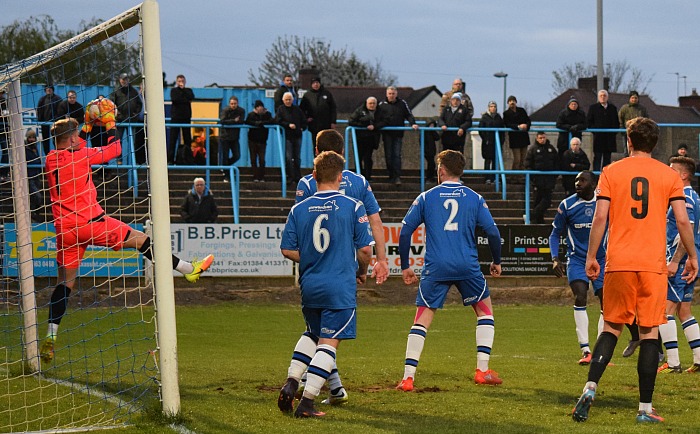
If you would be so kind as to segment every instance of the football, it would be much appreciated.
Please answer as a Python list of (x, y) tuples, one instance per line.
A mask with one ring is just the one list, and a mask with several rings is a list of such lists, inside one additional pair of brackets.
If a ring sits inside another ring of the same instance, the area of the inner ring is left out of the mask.
[(85, 112), (85, 123), (90, 123), (99, 126), (109, 126), (115, 124), (116, 112), (116, 106), (110, 99), (104, 98), (94, 99), (87, 104)]

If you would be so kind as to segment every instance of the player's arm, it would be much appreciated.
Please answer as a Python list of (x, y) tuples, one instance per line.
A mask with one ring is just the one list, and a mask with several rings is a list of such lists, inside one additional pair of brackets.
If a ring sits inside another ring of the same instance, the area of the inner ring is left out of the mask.
[[(300, 262), (300, 254), (298, 250), (293, 250), (281, 249), (281, 252), (284, 257), (295, 262)], [(366, 272), (366, 267), (365, 270)]]
[(563, 263), (559, 259), (558, 254), (559, 256), (560, 238), (566, 224), (566, 220), (563, 213), (563, 202), (559, 207), (553, 223), (553, 228), (549, 238), (549, 243), (553, 266), (553, 270), (556, 276), (562, 278), (565, 274), (565, 268)]
[(592, 222), (586, 259), (586, 273), (589, 279), (593, 280), (597, 279), (600, 272), (600, 266), (596, 257), (599, 247), (605, 234), (610, 206), (610, 201), (604, 198), (599, 197), (596, 204), (596, 208)]
[(368, 216), (373, 237), (375, 241), (376, 261), (375, 265), (374, 265), (371, 277), (376, 279), (376, 284), (381, 284), (387, 280), (388, 276), (388, 264), (386, 252), (384, 235), (383, 224), (379, 212)]
[(408, 226), (405, 221), (400, 231), (399, 242), (399, 252), (403, 279), (405, 284), (409, 285), (417, 282), (417, 278), (414, 271), (409, 267), (409, 255), (411, 243), (411, 238), (415, 228)]
[(698, 262), (697, 253), (695, 248), (693, 230), (688, 217), (685, 204), (685, 201), (677, 200), (671, 201), (671, 206), (675, 216), (678, 230), (682, 243), (688, 255), (684, 272), (683, 273), (683, 279), (691, 283), (696, 277), (698, 272)]
[(357, 249), (357, 253), (358, 269), (356, 274), (357, 282), (360, 284), (364, 284), (366, 280), (368, 267), (372, 257), (372, 246), (368, 246)]
[(489, 246), (492, 256), (492, 262), (490, 265), (490, 274), (495, 277), (500, 276), (501, 272), (501, 240), (500, 233), (495, 223), (490, 227), (486, 228), (486, 232)]

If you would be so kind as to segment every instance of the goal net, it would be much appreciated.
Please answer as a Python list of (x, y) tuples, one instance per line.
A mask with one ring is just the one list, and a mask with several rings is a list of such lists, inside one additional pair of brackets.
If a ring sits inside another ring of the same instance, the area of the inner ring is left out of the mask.
[[(122, 140), (122, 156), (102, 166), (93, 166), (91, 177), (97, 191), (98, 200), (106, 214), (149, 234), (153, 219), (150, 186), (157, 182), (148, 166), (154, 160), (148, 148), (150, 126), (162, 124), (162, 96), (159, 36), (144, 36), (149, 25), (159, 32), (157, 3), (148, 1), (45, 51), (0, 68), (0, 142), (2, 153), (0, 164), (0, 310), (0, 432), (46, 431), (51, 432), (90, 430), (132, 424), (144, 411), (160, 408), (162, 396), (161, 347), (157, 333), (161, 314), (156, 307), (153, 279), (146, 278), (144, 258), (134, 249), (115, 251), (100, 247), (87, 247), (69, 298), (56, 288), (64, 284), (57, 273), (56, 233), (45, 162), (47, 153), (56, 146), (49, 130), (52, 122), (64, 117), (82, 118), (86, 104), (99, 97), (111, 98), (118, 106), (118, 133)], [(106, 145), (104, 130), (96, 127), (88, 134), (88, 146), (96, 147)], [(145, 84), (151, 84), (153, 97), (144, 97)], [(57, 311), (62, 302), (66, 308), (56, 325)], [(154, 123), (149, 119), (147, 101), (151, 101)], [(179, 394), (169, 412), (179, 411)], [(157, 259), (157, 237), (153, 239)]]

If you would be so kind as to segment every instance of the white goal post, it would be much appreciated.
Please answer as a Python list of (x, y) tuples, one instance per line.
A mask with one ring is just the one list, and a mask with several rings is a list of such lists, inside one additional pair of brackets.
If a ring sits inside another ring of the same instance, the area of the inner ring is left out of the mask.
[[(0, 90), (7, 91), (7, 113), (5, 117), (12, 193), (12, 224), (15, 240), (17, 280), (9, 283), (10, 291), (16, 285), (18, 292), (17, 310), (21, 316), (19, 334), (23, 355), (19, 363), (24, 368), (17, 368), (18, 360), (6, 355), (4, 362), (0, 356), (0, 376), (9, 378), (8, 389), (16, 384), (11, 382), (16, 369), (24, 384), (27, 377), (33, 375), (40, 379), (52, 379), (56, 389), (63, 386), (75, 393), (88, 388), (64, 378), (46, 376), (39, 354), (43, 330), (41, 319), (47, 316), (45, 306), (37, 306), (34, 262), (37, 246), (32, 234), (33, 226), (33, 213), (27, 161), (25, 157), (25, 125), (23, 120), (32, 104), (33, 94), (23, 102), (22, 85), (26, 77), (33, 77), (29, 81), (35, 83), (36, 78), (47, 65), (55, 65), (57, 60), (73, 56), (85, 49), (98, 46), (134, 27), (139, 27), (140, 70), (142, 79), (148, 172), (149, 202), (147, 220), (151, 222), (154, 278), (152, 282), (153, 302), (147, 314), (140, 313), (142, 325), (151, 324), (156, 346), (151, 353), (155, 364), (154, 374), (164, 414), (172, 416), (180, 413), (175, 305), (171, 255), (169, 195), (167, 164), (159, 14), (159, 6), (155, 0), (145, 0), (143, 3), (76, 36), (51, 48), (9, 65), (0, 66)], [(58, 431), (90, 429), (109, 427), (109, 422), (93, 415), (95, 403), (87, 403), (89, 415), (62, 427), (60, 419), (56, 426), (47, 426), (30, 413), (35, 410), (3, 410), (4, 402), (0, 406), (0, 431), (20, 429), (13, 424), (5, 425), (5, 419), (17, 418), (16, 413), (26, 412), (23, 430), (46, 429)], [(108, 292), (107, 298), (118, 299), (123, 293), (114, 295), (109, 282), (120, 278), (112, 276), (105, 287), (99, 290)], [(43, 392), (20, 390), (25, 400)], [(12, 302), (3, 299), (7, 313), (13, 310)], [(0, 263), (6, 263), (11, 254), (4, 252), (0, 258)], [(14, 338), (16, 334), (8, 328), (0, 331)], [(87, 372), (77, 376), (91, 379), (90, 367)], [(109, 347), (100, 349), (100, 356), (113, 350)], [(100, 340), (102, 335), (95, 337), (87, 336), (86, 341)], [(115, 419), (114, 427), (123, 422), (123, 418), (116, 422), (117, 416), (107, 416)], [(118, 410), (114, 413), (122, 417), (126, 410)], [(4, 227), (0, 233), (0, 239), (6, 235)], [(0, 347), (0, 351), (10, 352), (6, 347)], [(91, 57), (87, 56), (82, 62), (89, 62)], [(154, 316), (155, 322), (151, 322), (148, 315)], [(103, 387), (106, 396), (110, 387)], [(65, 392), (57, 389), (56, 396)], [(119, 406), (124, 398), (118, 397)], [(92, 83), (79, 83), (86, 86)]]

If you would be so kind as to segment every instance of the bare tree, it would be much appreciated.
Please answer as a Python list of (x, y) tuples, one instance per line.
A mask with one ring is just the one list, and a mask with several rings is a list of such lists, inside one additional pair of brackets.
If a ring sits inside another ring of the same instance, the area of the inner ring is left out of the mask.
[[(60, 58), (48, 63), (45, 67), (43, 82), (50, 83), (83, 84), (112, 84), (119, 74), (125, 72), (138, 80), (139, 50), (135, 44), (128, 41), (126, 35), (122, 34), (111, 39), (89, 47), (81, 51), (70, 51)], [(76, 35), (101, 23), (100, 19), (93, 19), (88, 22), (82, 21), (77, 31), (60, 29), (49, 15), (41, 15), (36, 17), (31, 17), (24, 21), (16, 21), (0, 29), (0, 65), (11, 64), (48, 49)]]
[[(647, 77), (640, 69), (631, 66), (627, 60), (622, 60), (606, 64), (604, 71), (604, 76), (610, 78), (609, 91), (616, 93), (626, 93), (632, 90), (636, 90), (641, 93), (647, 93), (647, 88), (653, 77)], [(552, 72), (553, 78), (552, 86), (554, 96), (559, 95), (568, 89), (578, 87), (578, 78), (596, 76), (596, 65), (590, 64), (583, 62), (577, 62), (573, 64), (566, 64), (558, 70)]]
[(265, 54), (265, 59), (256, 72), (251, 69), (248, 73), (249, 79), (255, 86), (276, 86), (284, 75), (289, 73), (296, 77), (300, 69), (311, 66), (317, 67), (322, 73), (324, 84), (335, 86), (385, 86), (394, 84), (398, 78), (384, 72), (379, 61), (373, 64), (360, 60), (356, 54), (346, 48), (332, 50), (330, 42), (314, 37), (285, 36), (279, 36)]

